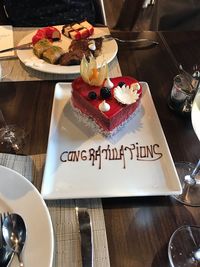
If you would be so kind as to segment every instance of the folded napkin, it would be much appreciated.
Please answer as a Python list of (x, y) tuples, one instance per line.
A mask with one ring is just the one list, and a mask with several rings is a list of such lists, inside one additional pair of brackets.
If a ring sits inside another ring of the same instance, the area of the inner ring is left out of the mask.
[[(13, 47), (14, 46), (13, 37), (13, 27), (9, 25), (1, 25), (0, 28), (0, 50), (2, 50)], [(14, 51), (7, 51), (9, 52), (2, 53), (1, 52), (0, 57), (7, 57), (14, 56)]]

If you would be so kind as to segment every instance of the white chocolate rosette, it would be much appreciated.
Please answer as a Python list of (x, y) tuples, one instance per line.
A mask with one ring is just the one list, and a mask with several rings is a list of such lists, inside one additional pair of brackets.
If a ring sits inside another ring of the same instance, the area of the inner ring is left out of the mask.
[(114, 96), (117, 101), (123, 104), (129, 105), (134, 103), (138, 100), (139, 96), (139, 93), (138, 95), (137, 90), (132, 90), (132, 88), (126, 85), (121, 86), (123, 87), (118, 86), (115, 88), (114, 89)]

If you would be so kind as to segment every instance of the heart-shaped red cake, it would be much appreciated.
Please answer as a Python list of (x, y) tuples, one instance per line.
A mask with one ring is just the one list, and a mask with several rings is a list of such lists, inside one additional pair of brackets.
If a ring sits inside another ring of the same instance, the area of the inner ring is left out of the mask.
[[(127, 76), (123, 77), (117, 77), (108, 80), (112, 85), (111, 89), (106, 87), (106, 79), (102, 85), (103, 86), (93, 86), (88, 84), (80, 77), (74, 80), (72, 84), (72, 96), (71, 101), (74, 109), (84, 116), (88, 117), (100, 127), (101, 131), (107, 135), (111, 134), (118, 128), (126, 122), (131, 116), (139, 105), (139, 100), (141, 96), (142, 92), (142, 88), (136, 79)], [(134, 90), (134, 92), (137, 97), (132, 104), (129, 100), (129, 94), (131, 98)]]

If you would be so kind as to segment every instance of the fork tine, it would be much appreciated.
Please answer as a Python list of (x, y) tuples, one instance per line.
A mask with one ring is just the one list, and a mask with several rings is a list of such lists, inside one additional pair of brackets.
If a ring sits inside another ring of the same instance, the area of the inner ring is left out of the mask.
[(4, 241), (5, 243), (3, 236), (3, 229), (2, 231), (3, 227), (3, 222), (6, 216), (7, 216), (6, 213), (7, 212), (2, 212), (4, 213), (0, 213), (0, 247), (1, 249), (4, 245)]
[(3, 220), (1, 212), (0, 214), (0, 248), (2, 248), (3, 244), (3, 239), (2, 230)]
[(6, 218), (9, 214), (9, 212), (4, 212), (3, 215), (5, 220), (5, 216)]

